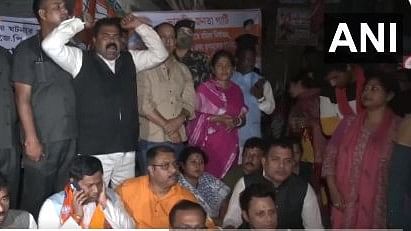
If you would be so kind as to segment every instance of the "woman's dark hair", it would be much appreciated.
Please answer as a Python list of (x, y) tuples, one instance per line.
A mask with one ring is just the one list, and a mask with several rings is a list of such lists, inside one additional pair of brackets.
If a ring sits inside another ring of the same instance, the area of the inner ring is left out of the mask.
[(387, 93), (392, 93), (395, 95), (397, 95), (399, 93), (400, 89), (398, 82), (393, 75), (392, 75), (385, 73), (379, 73), (375, 72), (373, 73), (369, 73), (366, 81), (365, 84), (372, 80), (377, 80), (381, 85)]
[(314, 88), (318, 87), (318, 84), (315, 79), (314, 76), (313, 72), (302, 72), (298, 74), (293, 78), (291, 79), (290, 80), (291, 83), (296, 83), (301, 82), (302, 86), (306, 88)]
[(388, 102), (388, 106), (397, 114), (401, 116), (404, 114), (404, 113), (401, 107), (400, 109), (399, 99), (398, 94), (399, 96), (400, 89), (399, 84), (395, 76), (387, 73), (377, 72), (367, 73), (367, 79), (364, 86), (370, 81), (372, 80), (376, 80), (379, 82), (386, 93), (390, 93), (394, 95), (394, 97)]
[(185, 148), (181, 151), (178, 161), (182, 164), (185, 164), (189, 157), (193, 154), (199, 154), (201, 155), (203, 159), (205, 164), (208, 162), (208, 158), (206, 154), (201, 148), (193, 146), (189, 146)]
[(235, 59), (232, 53), (226, 50), (219, 50), (215, 52), (211, 60), (212, 67), (214, 68), (216, 64), (220, 58), (225, 57), (229, 59), (233, 67), (234, 67), (235, 63)]

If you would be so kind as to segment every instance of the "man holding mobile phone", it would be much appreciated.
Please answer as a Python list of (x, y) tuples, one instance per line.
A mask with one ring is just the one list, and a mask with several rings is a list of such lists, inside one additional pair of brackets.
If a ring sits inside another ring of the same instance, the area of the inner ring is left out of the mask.
[(248, 108), (248, 112), (246, 115), (246, 124), (240, 129), (239, 136), (239, 140), (241, 151), (246, 141), (246, 140), (252, 137), (261, 137), (261, 111), (269, 115), (275, 110), (275, 104), (274, 97), (270, 83), (254, 71), (256, 60), (256, 49), (247, 47), (237, 50), (236, 55), (236, 69), (231, 80), (238, 85), (239, 85), (243, 93), (245, 102)]
[(113, 229), (125, 228), (130, 229), (135, 228), (133, 220), (126, 212), (121, 201), (115, 192), (104, 186), (103, 175), (103, 168), (101, 162), (95, 157), (87, 155), (79, 155), (74, 158), (69, 172), (70, 176), (70, 180), (66, 185), (64, 190), (49, 197), (44, 203), (41, 208), (38, 221), (40, 228), (85, 228), (98, 229), (115, 228)]

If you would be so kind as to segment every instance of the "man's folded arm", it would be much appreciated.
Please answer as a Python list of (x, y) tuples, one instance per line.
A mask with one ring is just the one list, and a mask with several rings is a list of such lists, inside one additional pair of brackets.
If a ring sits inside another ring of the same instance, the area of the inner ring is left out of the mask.
[(85, 28), (84, 23), (78, 18), (72, 18), (62, 22), (59, 26), (54, 29), (50, 34), (46, 36), (42, 42), (42, 47), (45, 53), (55, 62), (63, 69), (71, 74), (75, 78), (80, 71), (82, 64), (82, 59), (83, 57), (82, 50), (78, 48), (66, 45), (72, 37)]

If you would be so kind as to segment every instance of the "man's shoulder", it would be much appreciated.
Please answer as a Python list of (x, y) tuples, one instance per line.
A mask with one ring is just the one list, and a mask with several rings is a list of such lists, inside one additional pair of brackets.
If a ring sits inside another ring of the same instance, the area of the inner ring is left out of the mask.
[(35, 35), (31, 37), (27, 39), (26, 39), (19, 43), (15, 49), (14, 53), (26, 52), (30, 49), (31, 50), (33, 50), (37, 48), (40, 48), (40, 42), (38, 36), (39, 35)]
[(12, 209), (10, 209), (7, 214), (9, 216), (14, 216), (12, 217), (21, 216), (28, 216), (32, 215), (28, 212), (24, 210)]
[(63, 191), (56, 193), (52, 195), (45, 200), (44, 204), (46, 203), (50, 203), (54, 205), (54, 206), (58, 206), (63, 204), (65, 196), (65, 192)]
[(7, 213), (7, 217), (3, 224), (1, 225), (0, 226), (1, 228), (16, 229), (25, 229), (29, 228), (30, 224), (30, 219), (32, 219), (32, 215), (28, 212), (23, 210), (10, 209)]
[(137, 177), (129, 179), (125, 181), (119, 186), (118, 185), (117, 191), (121, 191), (122, 193), (130, 191), (134, 191), (142, 189), (144, 186), (148, 184), (148, 176), (139, 176), (141, 177)]
[(178, 183), (174, 186), (175, 192), (175, 196), (181, 198), (181, 199), (185, 199), (193, 201), (196, 201), (195, 197), (190, 191), (179, 184)]

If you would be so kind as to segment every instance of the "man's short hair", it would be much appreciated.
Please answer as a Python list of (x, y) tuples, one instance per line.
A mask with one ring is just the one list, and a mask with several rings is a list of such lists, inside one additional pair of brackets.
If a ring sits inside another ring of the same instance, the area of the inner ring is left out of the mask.
[(325, 73), (328, 73), (332, 71), (343, 72), (347, 72), (349, 69), (348, 65), (343, 63), (336, 63), (334, 64), (327, 64), (325, 67)]
[(240, 206), (241, 210), (248, 212), (250, 205), (250, 201), (254, 198), (261, 198), (270, 197), (273, 201), (275, 204), (275, 191), (271, 190), (269, 186), (264, 184), (253, 184), (249, 186), (242, 192), (241, 192), (239, 200), (240, 202)]
[(100, 172), (103, 173), (103, 169), (101, 161), (97, 158), (93, 156), (89, 155), (78, 155), (73, 158), (69, 171), (69, 176), (74, 179), (78, 181), (83, 179), (84, 176), (90, 176), (96, 173), (96, 172)]
[(0, 190), (6, 189), (7, 191), (8, 189), (8, 182), (6, 178), (3, 174), (0, 173)]
[(248, 139), (247, 139), (244, 145), (244, 150), (247, 149), (257, 148), (263, 150), (261, 151), (265, 152), (267, 147), (266, 142), (262, 139), (258, 137), (252, 137)]
[(103, 26), (114, 26), (118, 28), (119, 34), (123, 33), (122, 32), (121, 24), (119, 23), (122, 21), (118, 19), (120, 18), (114, 17), (110, 18), (103, 18), (98, 20), (95, 24), (93, 30), (93, 36), (96, 37)]
[(248, 25), (253, 25), (254, 24), (254, 20), (252, 19), (248, 19), (243, 22), (243, 26), (244, 28)]
[(255, 56), (257, 55), (257, 51), (255, 47), (249, 46), (242, 46), (237, 48), (235, 54), (237, 58), (243, 57), (246, 52), (250, 52)]
[(191, 210), (197, 210), (201, 212), (201, 213), (204, 217), (205, 220), (207, 215), (207, 214), (200, 204), (187, 200), (182, 200), (180, 201), (174, 205), (170, 211), (169, 216), (169, 222), (172, 228), (174, 226), (175, 222), (176, 215), (177, 211), (182, 210), (182, 211)]
[(158, 154), (163, 153), (171, 153), (175, 154), (175, 150), (172, 148), (168, 146), (164, 145), (160, 145), (155, 147), (154, 147), (148, 150), (147, 153), (147, 161), (148, 165), (151, 165)]
[(276, 147), (280, 147), (282, 148), (289, 149), (293, 154), (293, 147), (294, 143), (292, 139), (287, 137), (283, 137), (276, 139), (271, 142), (265, 153), (265, 156), (267, 156), (272, 148)]
[(160, 28), (164, 26), (171, 26), (169, 27), (173, 28), (175, 34), (176, 36), (176, 30), (174, 25), (170, 23), (166, 22), (163, 22), (159, 24), (154, 27), (154, 30), (158, 33)]
[(33, 0), (32, 9), (33, 13), (37, 19), (38, 20), (40, 20), (40, 16), (38, 12), (41, 8), (45, 1), (48, 1), (46, 0)]

